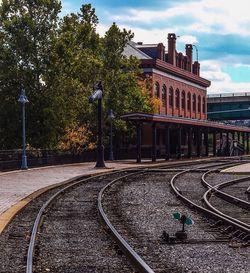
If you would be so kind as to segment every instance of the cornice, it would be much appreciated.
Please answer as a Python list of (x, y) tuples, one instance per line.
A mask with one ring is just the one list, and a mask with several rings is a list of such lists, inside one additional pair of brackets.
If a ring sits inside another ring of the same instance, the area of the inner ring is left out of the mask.
[(211, 82), (190, 72), (182, 69), (173, 65), (158, 59), (143, 59), (145, 60), (141, 60), (141, 64), (142, 68), (150, 67), (159, 69), (160, 70), (171, 74), (179, 77), (197, 84), (207, 88), (208, 87), (210, 86)]

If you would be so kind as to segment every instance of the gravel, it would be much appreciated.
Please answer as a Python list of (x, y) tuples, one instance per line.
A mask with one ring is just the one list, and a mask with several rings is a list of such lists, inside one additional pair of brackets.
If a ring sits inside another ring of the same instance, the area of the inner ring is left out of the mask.
[[(130, 243), (155, 272), (188, 273), (210, 273), (214, 272), (218, 273), (231, 272), (237, 273), (250, 272), (250, 253), (249, 248), (244, 248), (236, 249), (230, 248), (228, 243), (216, 243), (215, 236), (219, 235), (212, 232), (206, 232), (209, 228), (208, 221), (199, 215), (185, 207), (171, 192), (169, 182), (173, 174), (167, 174), (163, 173), (146, 176), (142, 176), (129, 180), (125, 183), (121, 183), (114, 185), (112, 191), (106, 194), (104, 205), (108, 215), (112, 220), (111, 222)], [(177, 211), (191, 217), (194, 221), (194, 225), (187, 227), (188, 238), (200, 241), (208, 239), (215, 240), (211, 243), (183, 244), (170, 245), (162, 243), (161, 236), (163, 230), (171, 234), (173, 234), (181, 228), (179, 223), (172, 219), (172, 214)], [(112, 206), (110, 202), (111, 198), (113, 201)], [(191, 176), (196, 175), (196, 173), (192, 173)], [(185, 181), (188, 185), (188, 180)]]

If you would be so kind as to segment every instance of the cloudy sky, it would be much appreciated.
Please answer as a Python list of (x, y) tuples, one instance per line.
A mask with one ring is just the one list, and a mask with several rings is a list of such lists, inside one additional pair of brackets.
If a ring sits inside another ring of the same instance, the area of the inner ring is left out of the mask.
[[(98, 31), (102, 36), (114, 21), (119, 27), (133, 30), (135, 35), (134, 40), (136, 42), (141, 41), (145, 43), (156, 43), (161, 42), (167, 45), (167, 33), (174, 33), (178, 36), (177, 43), (177, 50), (185, 53), (185, 43), (194, 43), (198, 49), (198, 57), (201, 64), (201, 76), (212, 81), (211, 87), (208, 89), (208, 93), (237, 92), (250, 92), (250, 29), (249, 0), (239, 0), (235, 1), (223, 0), (94, 0), (87, 2), (79, 0), (62, 0), (62, 14), (78, 11), (81, 5), (87, 3), (91, 3), (94, 8), (99, 19)], [(194, 60), (196, 57), (196, 53), (194, 49)]]

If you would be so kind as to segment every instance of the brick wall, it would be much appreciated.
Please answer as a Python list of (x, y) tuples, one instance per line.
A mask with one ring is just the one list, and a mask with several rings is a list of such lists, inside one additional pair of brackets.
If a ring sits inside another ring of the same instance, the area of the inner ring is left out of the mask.
[[(154, 73), (149, 74), (152, 78), (153, 83), (152, 86), (152, 95), (155, 96), (154, 88), (154, 84), (157, 83), (159, 84), (159, 98), (161, 102), (161, 107), (160, 105), (159, 113), (164, 114), (175, 116), (190, 118), (200, 119), (204, 120), (207, 119), (206, 95), (206, 91), (197, 87), (195, 87), (186, 83)], [(166, 87), (166, 99), (165, 103), (162, 102), (162, 88), (164, 84)], [(169, 95), (171, 88), (173, 91), (173, 105), (171, 106), (169, 102)], [(188, 92), (191, 96), (190, 111), (188, 108)], [(193, 99), (195, 94), (196, 99), (195, 104)], [(177, 93), (179, 91), (179, 100), (177, 94)], [(200, 98), (200, 107), (199, 104), (199, 96)], [(164, 104), (167, 106), (165, 108)]]

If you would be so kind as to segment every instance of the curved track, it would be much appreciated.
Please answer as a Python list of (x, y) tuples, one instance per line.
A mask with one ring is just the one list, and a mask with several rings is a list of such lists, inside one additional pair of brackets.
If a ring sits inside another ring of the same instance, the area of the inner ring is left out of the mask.
[[(229, 207), (228, 203), (234, 204), (238, 207), (242, 207), (249, 210), (250, 206), (250, 203), (246, 201), (231, 195), (220, 190), (220, 189), (225, 187), (229, 185), (240, 183), (246, 181), (250, 181), (250, 176), (246, 176), (239, 178), (232, 179), (228, 181), (216, 184), (212, 186), (206, 179), (206, 176), (212, 172), (217, 172), (222, 168), (218, 167), (210, 170), (206, 172), (202, 175), (201, 180), (203, 185), (208, 188), (202, 196), (200, 189), (198, 192), (198, 197), (194, 198), (187, 197), (187, 194), (175, 185), (177, 178), (186, 175), (190, 172), (189, 170), (181, 172), (177, 174), (172, 178), (171, 182), (171, 186), (177, 196), (178, 196), (189, 205), (199, 211), (212, 218), (220, 221), (219, 224), (223, 223), (227, 226), (225, 231), (232, 232), (232, 236), (237, 236), (247, 241), (247, 245), (250, 244), (250, 228), (249, 221), (247, 223), (237, 219), (236, 214), (239, 216), (245, 213), (243, 212), (239, 213), (238, 209), (231, 214), (231, 215), (224, 213), (210, 203), (209, 199), (215, 195), (222, 199), (228, 201), (220, 205), (220, 207)], [(231, 163), (223, 165), (223, 167), (227, 167), (231, 165)], [(205, 201), (205, 208), (202, 201)], [(230, 206), (230, 211), (232, 211), (232, 206)]]
[[(103, 206), (103, 201), (112, 189), (113, 186), (127, 180), (141, 179), (155, 173), (168, 173), (172, 176), (171, 185), (176, 194), (192, 206), (216, 219), (220, 218), (225, 222), (232, 224), (229, 219), (194, 203), (183, 195), (180, 188), (175, 186), (175, 181), (178, 177), (191, 172), (199, 174), (208, 172), (212, 167), (213, 171), (218, 164), (218, 161), (214, 162), (212, 160), (202, 163), (193, 162), (193, 167), (182, 166), (181, 162), (174, 167), (170, 167), (166, 165), (161, 168), (141, 169), (137, 171), (133, 170), (120, 171), (79, 180), (61, 190), (52, 196), (43, 206), (40, 210), (33, 227), (27, 258), (27, 268), (26, 273), (30, 273), (34, 272), (34, 265), (36, 272), (52, 271), (63, 272), (82, 272), (83, 268), (85, 272), (131, 272), (131, 267), (135, 270), (142, 273), (165, 272), (179, 272), (168, 266), (168, 271), (164, 271), (167, 266), (166, 264), (160, 264), (155, 255), (151, 255), (149, 259), (144, 259), (135, 251), (133, 243), (129, 244), (122, 234), (116, 229), (105, 210)], [(101, 218), (107, 231), (115, 240), (117, 245), (125, 255), (117, 258), (112, 251), (112, 246), (108, 241), (101, 246), (107, 249), (102, 253), (99, 245), (101, 241), (105, 241), (103, 233), (101, 234), (98, 224), (97, 213)], [(56, 230), (51, 229), (50, 226), (54, 220), (60, 236), (68, 235), (64, 243), (58, 238)], [(52, 252), (46, 257), (45, 244), (55, 247), (59, 254)], [(221, 160), (220, 167), (241, 164), (235, 160), (230, 162)], [(69, 223), (78, 227), (79, 233), (74, 231), (70, 235)], [(64, 256), (68, 257), (69, 266), (64, 269), (62, 261)], [(77, 247), (75, 251), (73, 246), (70, 239), (77, 237)], [(69, 261), (73, 256), (76, 260), (74, 266)], [(76, 207), (75, 202), (81, 205), (82, 211), (79, 211), (79, 206)], [(107, 261), (112, 263), (112, 268), (108, 268)], [(87, 248), (85, 244), (89, 244), (90, 252), (86, 252)], [(62, 224), (62, 229), (57, 223), (59, 219)], [(57, 263), (56, 268), (51, 268), (53, 263)], [(98, 257), (102, 262), (95, 264)], [(130, 261), (131, 265), (127, 263), (126, 257)], [(76, 258), (74, 255), (79, 255), (81, 259)], [(111, 262), (111, 257), (117, 261)], [(98, 212), (97, 209), (97, 195), (98, 197)], [(71, 246), (73, 249), (66, 250)], [(209, 188), (214, 189), (210, 184)], [(123, 226), (120, 230), (124, 230)], [(42, 266), (38, 264), (42, 262)]]

